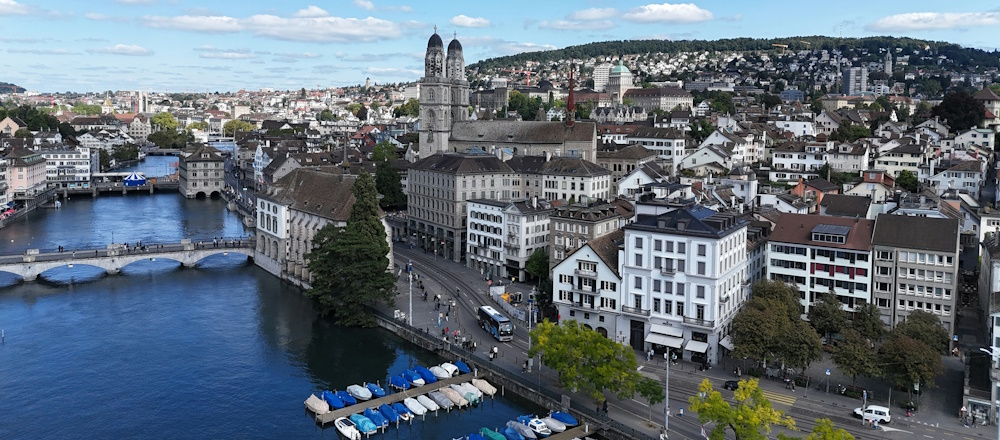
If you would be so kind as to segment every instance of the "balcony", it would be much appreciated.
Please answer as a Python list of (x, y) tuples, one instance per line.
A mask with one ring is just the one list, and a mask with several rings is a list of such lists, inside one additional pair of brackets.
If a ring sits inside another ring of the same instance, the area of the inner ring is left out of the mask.
[(598, 275), (596, 271), (584, 269), (575, 269), (574, 272), (575, 275), (580, 276), (591, 278), (597, 278)]
[(571, 302), (569, 305), (574, 308), (575, 308), (587, 311), (593, 310), (597, 310), (598, 308), (592, 303), (588, 304), (583, 302)]
[(576, 286), (574, 285), (571, 290), (575, 293), (594, 294), (595, 294), (595, 288), (590, 286)]
[(685, 324), (708, 328), (714, 328), (714, 321), (710, 321), (696, 318), (684, 317), (683, 320)]
[(660, 270), (661, 275), (671, 276), (675, 274), (677, 270), (673, 267), (661, 267)]
[(622, 305), (622, 311), (626, 313), (642, 316), (650, 316), (650, 309), (644, 309), (633, 307)]

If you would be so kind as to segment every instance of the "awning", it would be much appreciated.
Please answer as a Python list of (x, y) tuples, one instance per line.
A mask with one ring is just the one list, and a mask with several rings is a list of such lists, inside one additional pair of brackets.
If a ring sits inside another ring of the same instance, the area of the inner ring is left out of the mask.
[(654, 333), (650, 332), (646, 337), (644, 341), (649, 343), (661, 345), (673, 348), (680, 348), (683, 343), (683, 339), (674, 337), (666, 336), (658, 333)]
[(730, 336), (726, 336), (721, 340), (719, 344), (729, 350), (733, 350), (734, 347), (732, 342)]
[(650, 328), (650, 332), (654, 333), (658, 333), (667, 336), (679, 338), (683, 338), (683, 330), (677, 327), (673, 327), (665, 325), (657, 324), (652, 324)]
[(685, 350), (700, 353), (704, 353), (707, 351), (708, 345), (707, 343), (698, 341), (691, 340), (686, 343)]

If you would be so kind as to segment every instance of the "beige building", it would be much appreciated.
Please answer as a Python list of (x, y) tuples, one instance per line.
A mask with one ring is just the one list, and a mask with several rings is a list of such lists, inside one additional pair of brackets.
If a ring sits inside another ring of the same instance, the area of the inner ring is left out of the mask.
[(224, 159), (218, 150), (213, 147), (205, 145), (192, 146), (193, 150), (183, 153), (178, 162), (179, 190), (186, 198), (211, 197), (220, 195), (224, 187)]
[(506, 149), (513, 155), (536, 156), (549, 155), (555, 157), (575, 157), (593, 161), (596, 157), (598, 135), (596, 122), (577, 122), (570, 124), (559, 122), (500, 120), (486, 120), (484, 121), (462, 121), (453, 123), (449, 144), (455, 151), (464, 152), (474, 148), (493, 154), (499, 149)]
[(597, 238), (618, 230), (631, 220), (634, 214), (634, 205), (622, 199), (618, 199), (609, 203), (577, 204), (555, 208), (549, 217), (550, 224), (549, 228), (552, 235), (550, 242), (550, 269), (556, 266), (571, 253)]

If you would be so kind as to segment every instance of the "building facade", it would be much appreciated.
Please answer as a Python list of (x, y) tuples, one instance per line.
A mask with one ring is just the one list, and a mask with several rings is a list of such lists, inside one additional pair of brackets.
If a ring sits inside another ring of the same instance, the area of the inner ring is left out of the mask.
[(420, 123), (418, 131), (420, 148), (428, 154), (452, 151), (449, 146), (449, 138), (453, 122), (468, 120), (469, 86), (464, 74), (464, 58), (462, 45), (454, 38), (449, 45), (446, 57), (441, 37), (435, 32), (429, 39), (425, 56), (425, 75), (420, 81), (419, 93)]
[(187, 198), (211, 197), (220, 195), (225, 187), (224, 178), (224, 159), (218, 150), (210, 146), (202, 145), (197, 147), (188, 154), (182, 154), (178, 161), (179, 191)]

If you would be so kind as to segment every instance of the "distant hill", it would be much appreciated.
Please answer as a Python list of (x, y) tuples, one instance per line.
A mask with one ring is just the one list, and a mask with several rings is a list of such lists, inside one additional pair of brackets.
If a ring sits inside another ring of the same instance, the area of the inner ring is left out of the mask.
[[(572, 58), (581, 59), (628, 54), (666, 53), (712, 51), (763, 51), (780, 52), (773, 44), (787, 45), (789, 51), (816, 49), (848, 51), (866, 49), (877, 54), (880, 49), (891, 48), (901, 48), (899, 55), (912, 55), (915, 49), (923, 55), (931, 53), (935, 56), (943, 55), (959, 66), (987, 68), (1000, 68), (1000, 52), (991, 52), (973, 48), (965, 48), (957, 44), (891, 37), (837, 38), (822, 36), (808, 36), (767, 39), (741, 38), (714, 40), (629, 40), (598, 42), (546, 51), (530, 52), (488, 59), (469, 65), (469, 69), (491, 69), (522, 65), (527, 61), (536, 61), (544, 63)], [(928, 59), (923, 63), (911, 56), (910, 65), (935, 64), (936, 60)]]
[(4, 82), (0, 82), (0, 93), (21, 93), (27, 90), (14, 84)]

